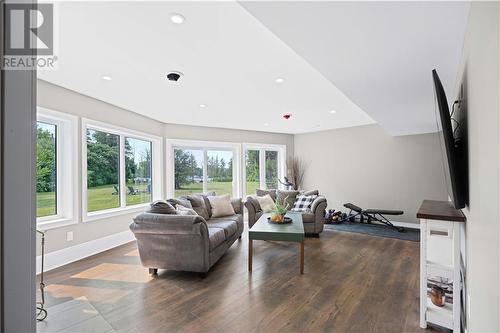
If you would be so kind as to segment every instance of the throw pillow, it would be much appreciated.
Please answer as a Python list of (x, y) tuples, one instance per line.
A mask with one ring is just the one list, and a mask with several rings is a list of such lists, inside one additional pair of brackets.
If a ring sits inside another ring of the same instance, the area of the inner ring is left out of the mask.
[(319, 196), (317, 195), (298, 195), (295, 201), (293, 206), (292, 211), (299, 212), (307, 212), (311, 211), (311, 207), (314, 200)]
[(149, 213), (162, 214), (176, 214), (176, 210), (173, 205), (172, 205), (166, 201), (162, 200), (158, 200), (151, 203), (149, 208), (145, 211)]
[(262, 197), (268, 194), (270, 195), (273, 201), (276, 201), (276, 190), (273, 189), (269, 190), (257, 189), (256, 191), (256, 195), (260, 197)]
[(212, 217), (222, 217), (227, 216), (234, 215), (235, 213), (234, 209), (231, 203), (231, 199), (229, 194), (221, 196), (211, 196), (207, 197), (209, 201), (212, 208)]
[(167, 202), (171, 204), (171, 205), (175, 207), (178, 205), (184, 206), (184, 207), (192, 209), (192, 205), (191, 205), (190, 201), (185, 198), (170, 198), (172, 199), (167, 199)]
[(264, 196), (254, 196), (253, 198), (257, 200), (261, 208), (264, 213), (268, 213), (276, 208), (276, 205), (270, 194), (268, 194)]
[(178, 215), (198, 215), (195, 210), (188, 208), (178, 204), (177, 206), (176, 204), (176, 211)]
[(299, 191), (293, 190), (277, 190), (277, 199), (281, 202), (285, 202), (286, 205), (288, 210), (291, 210), (294, 204)]

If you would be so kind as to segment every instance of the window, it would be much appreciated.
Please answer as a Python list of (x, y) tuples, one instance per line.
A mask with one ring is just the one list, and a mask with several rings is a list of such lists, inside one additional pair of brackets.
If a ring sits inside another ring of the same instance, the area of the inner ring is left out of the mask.
[(280, 188), (280, 181), (285, 175), (285, 164), (284, 160), (286, 152), (285, 151), (285, 146), (274, 145), (244, 144), (245, 158), (245, 179), (244, 186), (246, 195), (251, 195), (255, 194), (257, 188), (268, 189), (275, 189)]
[(245, 153), (246, 180), (245, 189), (246, 187), (246, 195), (252, 195), (256, 193), (256, 189), (260, 188), (260, 174), (259, 170), (260, 166), (259, 160), (260, 150), (248, 149)]
[(271, 151), (265, 150), (265, 178), (266, 188), (271, 189), (277, 189), (279, 186), (278, 178), (279, 180), (278, 169), (278, 151)]
[(76, 162), (78, 160), (77, 133), (76, 129), (77, 117), (44, 108), (38, 107), (36, 129), (37, 133), (36, 150), (36, 206), (37, 228), (45, 230), (78, 222), (74, 218), (77, 214), (77, 196), (76, 191), (78, 172)]
[(152, 201), (152, 184), (151, 180), (152, 170), (151, 158), (152, 142), (133, 138), (125, 138), (125, 158), (126, 190), (126, 204), (127, 206), (150, 202)]
[(167, 185), (167, 195), (176, 197), (196, 193), (214, 192), (218, 195), (228, 194), (232, 196), (239, 194), (239, 167), (238, 160), (234, 157), (239, 156), (241, 149), (239, 144), (215, 142), (194, 141), (186, 140), (168, 140), (167, 160), (172, 164), (166, 171), (169, 173)]
[(36, 161), (36, 201), (37, 205), (36, 214), (37, 217), (43, 217), (57, 215), (57, 174), (57, 154), (56, 145), (57, 127), (55, 124), (51, 124), (38, 121), (37, 124)]
[(175, 179), (174, 183), (175, 187), (174, 195), (177, 197), (190, 194), (203, 192), (203, 167), (204, 155), (203, 150), (176, 148), (178, 149), (174, 149), (174, 161)]
[(120, 139), (118, 135), (108, 133), (87, 128), (87, 212), (97, 211), (107, 209), (120, 207), (120, 184), (119, 180), (120, 158)]
[(156, 171), (162, 169), (161, 156), (161, 138), (147, 135), (134, 131), (86, 119), (82, 119), (82, 125), (83, 133), (85, 133), (82, 150), (84, 163), (82, 173), (82, 183), (87, 185), (83, 188), (82, 200), (83, 220), (87, 221), (115, 215), (119, 215), (125, 212), (144, 209), (144, 205), (162, 197), (161, 173)]
[(233, 151), (213, 150), (207, 150), (207, 192), (214, 192), (218, 195), (223, 195), (228, 194), (233, 195)]

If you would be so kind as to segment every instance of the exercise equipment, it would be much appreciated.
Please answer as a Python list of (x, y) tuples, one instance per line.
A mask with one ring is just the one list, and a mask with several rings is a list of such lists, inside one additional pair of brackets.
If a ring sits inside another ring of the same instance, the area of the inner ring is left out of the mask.
[(387, 219), (384, 215), (400, 215), (404, 214), (404, 211), (398, 210), (371, 209), (364, 209), (358, 206), (351, 203), (347, 203), (343, 205), (350, 210), (346, 218), (343, 219), (342, 222), (347, 220), (355, 222), (355, 218), (359, 216), (359, 222), (364, 223), (366, 217), (366, 223), (372, 223), (375, 221), (393, 228), (399, 232), (403, 232), (406, 230), (402, 227), (397, 227)]

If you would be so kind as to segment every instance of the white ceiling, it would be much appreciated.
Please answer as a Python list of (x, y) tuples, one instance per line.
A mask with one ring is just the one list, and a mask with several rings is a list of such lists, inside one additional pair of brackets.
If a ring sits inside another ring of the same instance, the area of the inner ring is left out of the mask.
[(436, 130), (431, 70), (437, 68), (451, 104), (455, 95), (455, 83), (469, 9), (469, 3), (465, 2), (267, 2), (244, 2), (240, 3), (276, 35), (310, 63), (392, 135), (400, 135), (432, 132)]
[[(299, 133), (373, 123), (372, 119), (313, 67), (284, 43), (237, 3), (232, 2), (59, 2), (59, 69), (52, 71), (39, 71), (39, 78), (167, 123), (173, 123), (287, 133)], [(165, 75), (171, 70), (181, 71), (185, 75), (178, 83), (166, 82)], [(180, 13), (187, 19), (181, 26), (170, 22), (170, 13)], [(292, 118), (286, 121), (280, 117), (285, 113), (292, 113)], [(280, 76), (286, 81), (279, 86), (274, 80)], [(112, 77), (111, 81), (102, 80), (104, 75)], [(207, 108), (200, 108), (199, 104), (206, 104)]]

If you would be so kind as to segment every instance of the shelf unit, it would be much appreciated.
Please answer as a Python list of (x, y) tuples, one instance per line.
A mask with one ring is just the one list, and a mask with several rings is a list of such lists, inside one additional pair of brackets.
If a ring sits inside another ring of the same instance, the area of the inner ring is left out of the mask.
[[(424, 200), (417, 215), (420, 219), (421, 233), (420, 253), (421, 257), (420, 266), (420, 328), (426, 328), (429, 323), (450, 329), (456, 332), (461, 332), (461, 318), (462, 314), (461, 303), (464, 269), (460, 248), (461, 240), (461, 222), (465, 222), (465, 217), (459, 210), (455, 210), (449, 202)], [(442, 307), (437, 306), (432, 303), (428, 294), (428, 283), (430, 278), (438, 278), (443, 279), (452, 285), (452, 303), (447, 303)]]

